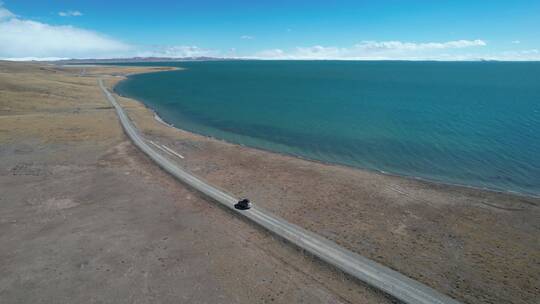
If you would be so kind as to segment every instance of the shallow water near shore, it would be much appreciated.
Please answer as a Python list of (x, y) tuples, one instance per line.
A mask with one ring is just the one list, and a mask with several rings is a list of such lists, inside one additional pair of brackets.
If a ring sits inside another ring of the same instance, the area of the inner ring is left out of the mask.
[(132, 65), (179, 66), (185, 70), (133, 75), (116, 86), (116, 92), (140, 100), (153, 109), (167, 122), (186, 130), (245, 145), (322, 161), (448, 183), (535, 195), (540, 195), (540, 63), (480, 62), (355, 62), (333, 61), (208, 61), (210, 62), (138, 63)]

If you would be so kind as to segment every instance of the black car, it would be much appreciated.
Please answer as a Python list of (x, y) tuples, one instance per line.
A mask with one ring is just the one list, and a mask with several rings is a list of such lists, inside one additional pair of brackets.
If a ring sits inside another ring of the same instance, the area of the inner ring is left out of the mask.
[(251, 208), (251, 204), (249, 200), (250, 199), (243, 199), (239, 201), (233, 206), (237, 209), (240, 210), (247, 210)]

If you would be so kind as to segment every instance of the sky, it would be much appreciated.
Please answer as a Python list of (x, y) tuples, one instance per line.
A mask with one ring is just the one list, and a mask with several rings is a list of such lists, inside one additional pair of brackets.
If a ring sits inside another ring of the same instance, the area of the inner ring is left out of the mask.
[(72, 0), (58, 1), (0, 0), (0, 58), (15, 60), (73, 58), (179, 57), (204, 56), (235, 58), (280, 59), (396, 60), (540, 60), (540, 0), (467, 0), (418, 0), (338, 1), (326, 0), (218, 1), (214, 0), (180, 1)]

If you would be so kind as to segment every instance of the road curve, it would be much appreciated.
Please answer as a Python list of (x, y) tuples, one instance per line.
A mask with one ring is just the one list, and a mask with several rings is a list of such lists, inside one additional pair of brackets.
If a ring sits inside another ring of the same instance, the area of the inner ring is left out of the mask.
[(123, 109), (117, 102), (114, 97), (104, 86), (102, 79), (98, 79), (99, 85), (108, 100), (115, 108), (120, 121), (125, 131), (134, 144), (163, 169), (184, 183), (192, 187), (241, 216), (245, 217), (275, 234), (287, 240), (297, 246), (350, 275), (392, 296), (405, 303), (416, 304), (458, 304), (459, 302), (423, 284), (346, 249), (316, 234), (290, 223), (255, 206), (248, 210), (242, 211), (235, 209), (233, 205), (237, 203), (238, 199), (210, 185), (187, 172), (149, 146), (141, 136)]

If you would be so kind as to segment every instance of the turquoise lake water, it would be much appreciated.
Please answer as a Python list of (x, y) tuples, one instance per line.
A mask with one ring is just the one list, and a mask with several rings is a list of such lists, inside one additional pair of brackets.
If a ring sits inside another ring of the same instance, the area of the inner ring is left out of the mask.
[(117, 93), (140, 100), (153, 109), (166, 121), (179, 128), (241, 144), (322, 161), (455, 184), (540, 195), (540, 62), (513, 63), (507, 62), (387, 62), (307, 61), (217, 61), (211, 62), (155, 63), (145, 65), (182, 67), (186, 70), (134, 75), (116, 86)]

